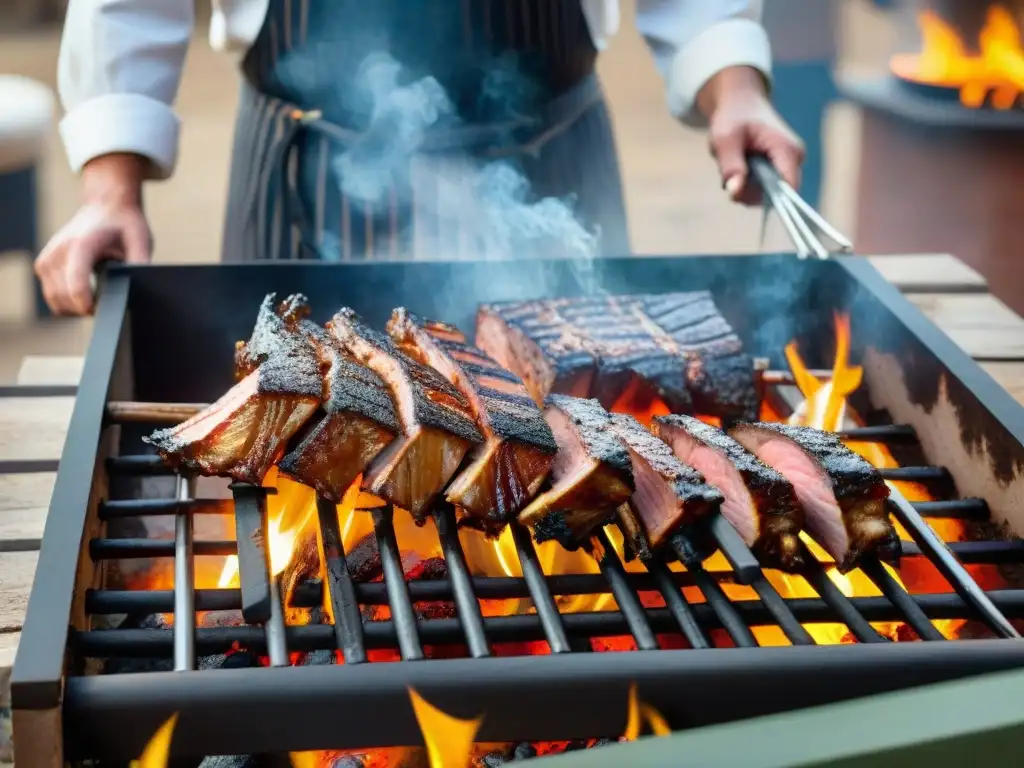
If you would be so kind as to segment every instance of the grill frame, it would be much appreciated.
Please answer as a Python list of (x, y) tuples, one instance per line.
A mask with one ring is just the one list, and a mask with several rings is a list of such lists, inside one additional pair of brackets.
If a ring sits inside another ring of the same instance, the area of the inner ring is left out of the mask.
[[(87, 546), (102, 524), (94, 510), (106, 492), (105, 459), (115, 453), (110, 429), (103, 435), (106, 402), (133, 399), (141, 387), (149, 399), (177, 400), (202, 399), (197, 391), (153, 398), (167, 367), (140, 356), (139, 350), (159, 344), (162, 330), (148, 325), (167, 308), (170, 294), (159, 289), (161, 274), (174, 277), (179, 289), (205, 273), (213, 291), (242, 277), (250, 294), (272, 287), (323, 295), (310, 289), (332, 269), (331, 286), (343, 286), (349, 276), (367, 276), (366, 289), (372, 296), (385, 280), (410, 268), (445, 279), (467, 269), (511, 275), (509, 265), (266, 265), (238, 267), (112, 269), (106, 278), (76, 405), (60, 465), (12, 685), (15, 716), (64, 709), (63, 741), (68, 757), (128, 758), (136, 756), (150, 733), (172, 712), (181, 710), (178, 730), (191, 755), (421, 742), (405, 695), (410, 684), (455, 715), (487, 714), (481, 739), (511, 741), (573, 738), (618, 734), (624, 725), (626, 692), (631, 681), (677, 727), (717, 722), (1017, 666), (1024, 662), (1024, 643), (975, 641), (798, 648), (666, 651), (421, 661), (410, 663), (220, 671), (212, 684), (207, 673), (176, 672), (94, 677), (64, 676), (70, 626), (81, 629), (86, 616), (87, 584), (97, 583)], [(1024, 410), (862, 258), (846, 257), (830, 262), (800, 262), (782, 255), (770, 257), (612, 259), (598, 264), (598, 278), (613, 283), (612, 292), (710, 288), (752, 352), (781, 352), (782, 345), (767, 349), (764, 329), (738, 323), (719, 294), (750, 293), (758, 281), (797, 283), (788, 305), (811, 304), (815, 313), (846, 306), (854, 316), (855, 341), (929, 362), (920, 376), (943, 371), (986, 420), (982, 432), (1011, 453), (1003, 459), (1024, 467)], [(562, 261), (527, 267), (529, 261), (515, 266), (545, 279), (559, 295), (579, 294), (578, 272)], [(337, 718), (336, 712), (355, 702), (360, 712), (373, 713), (376, 703), (389, 710), (385, 731), (375, 730), (372, 717)], [(803, 349), (824, 350), (820, 338), (776, 327), (767, 335), (799, 337)], [(263, 724), (279, 724), (286, 711), (289, 737), (269, 743)], [(517, 283), (503, 295), (475, 296), (473, 302), (538, 295)], [(203, 340), (223, 356), (224, 336), (248, 334), (229, 330)], [(376, 299), (379, 313), (403, 303), (417, 306), (410, 292), (402, 300)], [(245, 725), (229, 729), (214, 712), (230, 711)], [(202, 297), (184, 293), (185, 311), (202, 306)], [(768, 296), (745, 310), (749, 316), (763, 310)], [(771, 698), (756, 695), (761, 686), (776, 691)], [(366, 310), (346, 295), (333, 303), (347, 302)], [(257, 306), (247, 296), (238, 306)], [(698, 695), (679, 696), (680, 686)], [(221, 384), (207, 379), (207, 391)]]

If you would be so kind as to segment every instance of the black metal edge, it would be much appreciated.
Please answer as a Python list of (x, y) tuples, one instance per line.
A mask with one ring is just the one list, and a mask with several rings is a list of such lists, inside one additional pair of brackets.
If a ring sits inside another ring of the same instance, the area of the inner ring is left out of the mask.
[(50, 472), (56, 472), (59, 468), (59, 460), (55, 459), (29, 459), (27, 460), (0, 460), (0, 475), (27, 474)]
[(850, 274), (863, 288), (871, 293), (888, 308), (896, 320), (958, 380), (970, 393), (1010, 434), (1017, 443), (1024, 446), (1024, 408), (973, 359), (930, 320), (864, 257), (850, 256), (836, 258), (835, 262)]
[(93, 330), (50, 504), (37, 566), (11, 679), (12, 706), (15, 710), (52, 708), (60, 703), (67, 635), (92, 486), (94, 468), (97, 462), (105, 407), (126, 322), (130, 283), (129, 275), (112, 275), (107, 278), (96, 309)]
[(484, 741), (557, 740), (620, 735), (625, 727), (628, 690), (635, 683), (642, 699), (659, 710), (673, 728), (710, 725), (1024, 666), (1024, 643), (979, 640), (950, 643), (908, 643), (742, 649), (580, 654), (457, 660), (425, 660), (417, 663), (221, 670), (215, 675), (193, 672), (146, 673), (72, 678), (66, 684), (64, 714), (65, 753), (69, 759), (135, 759), (158, 727), (175, 712), (179, 714), (171, 751), (177, 755), (229, 754), (423, 743), (408, 697), (409, 687), (452, 716), (466, 718), (485, 716), (477, 739)]
[(78, 385), (1, 385), (0, 390), (0, 398), (43, 398), (75, 396), (78, 390)]

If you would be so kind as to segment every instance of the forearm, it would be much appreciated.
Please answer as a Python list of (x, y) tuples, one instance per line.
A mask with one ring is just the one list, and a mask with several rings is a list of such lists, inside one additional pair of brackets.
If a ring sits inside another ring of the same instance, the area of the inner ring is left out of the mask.
[(61, 125), (61, 134), (72, 170), (81, 171), (98, 157), (112, 154), (135, 155), (145, 159), (145, 177), (162, 178), (171, 175), (177, 159), (179, 120), (173, 108), (194, 23), (194, 0), (69, 0), (58, 66), (59, 94), (66, 113)]
[[(767, 88), (771, 73), (771, 52), (767, 34), (760, 23), (762, 8), (762, 0), (637, 0), (637, 25), (651, 49), (658, 67), (666, 81), (668, 105), (673, 114), (685, 123), (698, 126), (705, 125), (708, 113), (702, 104), (707, 87), (723, 73), (748, 69), (757, 74), (763, 88)], [(737, 77), (728, 74), (722, 82), (728, 87)], [(708, 91), (713, 99), (717, 86)]]

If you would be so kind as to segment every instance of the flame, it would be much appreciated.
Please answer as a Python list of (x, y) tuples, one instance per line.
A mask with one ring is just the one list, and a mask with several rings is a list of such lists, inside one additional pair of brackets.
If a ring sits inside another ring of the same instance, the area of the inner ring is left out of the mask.
[(158, 729), (145, 748), (140, 758), (130, 762), (131, 768), (167, 768), (170, 746), (178, 716), (176, 712)]
[(917, 17), (923, 40), (920, 53), (895, 55), (891, 60), (891, 69), (899, 77), (924, 84), (958, 89), (962, 105), (971, 108), (981, 108), (991, 92), (991, 107), (1001, 110), (1013, 109), (1024, 88), (1024, 48), (1021, 41), (1021, 31), (1011, 12), (1002, 6), (993, 4), (988, 9), (985, 26), (979, 35), (977, 53), (970, 52), (965, 42), (951, 24), (932, 11), (924, 11)]
[(639, 700), (636, 683), (631, 685), (629, 693), (627, 726), (622, 738), (623, 741), (634, 741), (639, 737), (642, 726), (645, 722), (656, 737), (668, 736), (672, 730), (662, 715), (652, 706), (644, 703)]
[(427, 747), (430, 768), (462, 768), (468, 765), (472, 754), (475, 736), (483, 720), (483, 716), (472, 720), (464, 720), (447, 715), (422, 698), (414, 689), (408, 688), (413, 708)]

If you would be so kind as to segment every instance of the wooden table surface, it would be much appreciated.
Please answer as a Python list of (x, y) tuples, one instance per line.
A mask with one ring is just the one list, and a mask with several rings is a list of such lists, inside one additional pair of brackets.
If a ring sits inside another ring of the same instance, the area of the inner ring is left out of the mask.
[[(950, 255), (902, 255), (871, 258), (875, 267), (957, 343), (1019, 401), (1024, 403), (1024, 320), (988, 293), (984, 278)], [(17, 474), (0, 474), (0, 761), (12, 760), (9, 739), (9, 679), (24, 617), (56, 472), (45, 471)], [(74, 401), (73, 396), (35, 397), (0, 396), (0, 463), (17, 460), (54, 460), (60, 457)], [(81, 374), (82, 358), (29, 357), (21, 364), (18, 385), (77, 385)]]

